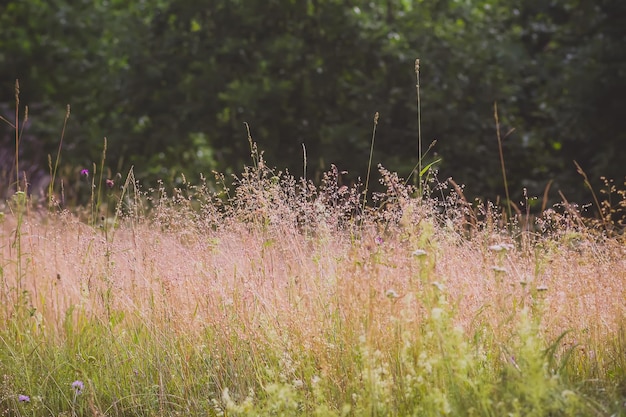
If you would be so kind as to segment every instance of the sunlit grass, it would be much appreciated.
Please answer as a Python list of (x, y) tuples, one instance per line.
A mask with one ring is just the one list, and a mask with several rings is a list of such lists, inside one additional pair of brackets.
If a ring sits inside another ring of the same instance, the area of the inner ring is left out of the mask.
[(364, 212), (359, 187), (341, 187), (337, 168), (330, 169), (320, 187), (271, 171), (257, 154), (256, 167), (247, 169), (229, 190), (211, 185), (189, 186), (167, 195), (164, 190), (140, 193), (131, 181), (117, 181), (97, 208), (100, 214), (62, 211), (47, 213), (29, 209), (31, 202), (16, 197), (3, 206), (0, 227), (0, 317), (0, 409), (7, 415), (41, 416), (64, 415), (151, 416), (171, 415), (462, 416), (582, 416), (624, 415), (626, 404), (626, 302), (626, 250), (619, 236), (609, 238), (581, 224), (568, 212), (547, 211), (532, 230), (502, 223), (499, 208), (487, 206), (469, 214), (466, 201), (443, 184), (429, 192), (446, 198), (420, 198), (393, 173), (379, 169), (385, 189)]

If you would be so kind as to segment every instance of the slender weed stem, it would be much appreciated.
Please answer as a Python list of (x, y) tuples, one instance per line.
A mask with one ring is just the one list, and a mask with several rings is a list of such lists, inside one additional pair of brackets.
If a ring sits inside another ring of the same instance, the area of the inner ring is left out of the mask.
[[(49, 185), (48, 194), (48, 198), (49, 208), (52, 208), (53, 198), (54, 186), (59, 163), (60, 159), (61, 151), (66, 130), (67, 122), (70, 116), (70, 105), (68, 104), (66, 108), (66, 113), (64, 119), (60, 140), (55, 161), (54, 167), (51, 166), (51, 180)], [(51, 162), (49, 158), (49, 164), (51, 165)]]
[(19, 105), (20, 101), (19, 97), (20, 93), (19, 81), (20, 80), (16, 79), (15, 84), (15, 104), (16, 102), (15, 110), (15, 125), (14, 123), (15, 131), (15, 157), (16, 179), (16, 187), (17, 191), (20, 191), (19, 168), (19, 131), (18, 127), (19, 123)]
[(304, 143), (302, 143), (303, 153), (303, 179), (306, 183), (307, 173), (307, 158), (306, 147)]
[(374, 145), (376, 130), (379, 118), (379, 114), (377, 111), (374, 116), (374, 120), (372, 134), (370, 150), (366, 179), (362, 212), (365, 213), (365, 211), (367, 200), (367, 196), (369, 189), (369, 182), (370, 178), (372, 161), (373, 157)]
[(505, 191), (507, 208), (509, 220), (512, 218), (511, 203), (509, 192), (503, 153), (502, 142), (500, 131), (499, 117), (498, 116), (497, 102), (494, 102), (494, 116), (496, 127), (496, 132), (499, 150), (499, 153)]
[[(108, 138), (104, 137), (103, 148), (100, 167), (99, 179), (97, 189), (97, 193), (96, 206), (94, 212), (93, 224), (96, 224), (96, 217), (99, 212), (101, 205), (101, 199), (103, 183), (103, 175), (107, 149), (107, 139)], [(95, 163), (94, 165), (94, 171), (95, 169)]]

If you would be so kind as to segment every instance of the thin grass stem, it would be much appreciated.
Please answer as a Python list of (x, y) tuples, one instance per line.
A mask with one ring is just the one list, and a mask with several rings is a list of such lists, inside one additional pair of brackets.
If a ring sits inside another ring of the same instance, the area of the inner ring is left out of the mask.
[(499, 153), (505, 191), (507, 208), (509, 219), (509, 221), (512, 217), (511, 202), (509, 194), (508, 182), (507, 181), (505, 165), (503, 153), (502, 142), (500, 131), (499, 117), (498, 115), (497, 102), (494, 102), (494, 116), (496, 127), (496, 132), (499, 150)]
[(16, 190), (20, 192), (19, 167), (19, 127), (19, 109), (20, 97), (19, 99), (20, 91), (19, 81), (20, 80), (16, 79), (15, 84), (15, 104), (16, 102), (15, 110), (15, 125), (14, 123), (15, 131), (15, 158), (16, 180)]
[(377, 111), (374, 116), (374, 120), (372, 134), (370, 150), (369, 157), (367, 172), (365, 187), (364, 193), (364, 197), (362, 211), (365, 214), (365, 210), (367, 201), (367, 197), (369, 189), (369, 182), (370, 178), (372, 161), (373, 157), (374, 145), (376, 130), (379, 118), (379, 114)]
[(417, 112), (418, 144), (418, 160), (419, 186), (418, 184), (420, 197), (423, 191), (422, 176), (422, 145), (421, 122), (421, 109), (420, 86), (420, 62), (419, 58), (415, 60), (416, 86)]
[(53, 196), (54, 188), (55, 181), (60, 159), (61, 151), (66, 130), (67, 122), (70, 116), (70, 105), (68, 104), (66, 108), (66, 113), (64, 119), (60, 140), (55, 161), (54, 166), (51, 173), (51, 180), (49, 186), (48, 194), (49, 206), (51, 209)]

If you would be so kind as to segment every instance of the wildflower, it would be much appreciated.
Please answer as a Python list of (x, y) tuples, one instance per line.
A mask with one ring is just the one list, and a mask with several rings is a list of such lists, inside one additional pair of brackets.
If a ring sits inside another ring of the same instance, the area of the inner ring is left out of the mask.
[(391, 289), (388, 289), (385, 294), (387, 298), (394, 299), (398, 298), (399, 296), (395, 290)]
[(438, 307), (436, 307), (431, 310), (431, 318), (436, 321), (440, 320), (442, 317), (443, 313), (443, 309)]
[(424, 250), (422, 249), (418, 249), (414, 251), (413, 250), (412, 255), (418, 257), (424, 256), (428, 253)]
[(489, 246), (489, 250), (496, 252), (505, 251), (509, 251), (513, 249), (515, 245), (511, 244), (504, 243), (502, 244), (497, 244)]
[(82, 393), (82, 392), (84, 388), (84, 384), (82, 381), (78, 380), (76, 380), (71, 385), (77, 395)]
[(18, 396), (18, 401), (21, 402), (30, 402), (30, 397), (26, 395), (21, 394), (19, 395)]
[(384, 241), (382, 237), (378, 236), (374, 239), (376, 244), (381, 245)]
[(107, 188), (111, 188), (110, 189), (114, 187), (114, 185), (115, 185), (113, 180), (109, 179), (108, 178), (105, 182)]
[(84, 177), (88, 177), (89, 175), (89, 170), (87, 169), (83, 169), (80, 171), (80, 175)]

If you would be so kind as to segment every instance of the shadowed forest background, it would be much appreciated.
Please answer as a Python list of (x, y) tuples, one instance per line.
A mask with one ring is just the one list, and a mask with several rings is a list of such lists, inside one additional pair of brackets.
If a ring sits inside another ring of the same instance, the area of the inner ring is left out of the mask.
[[(250, 123), (251, 133), (269, 164), (299, 176), (303, 173), (303, 143), (307, 153), (307, 175), (314, 180), (333, 163), (353, 179), (366, 176), (374, 112), (380, 112), (373, 160), (407, 178), (417, 161), (418, 151), (414, 59), (420, 58), (423, 148), (437, 140), (423, 164), (442, 158), (437, 176), (465, 184), (468, 197), (495, 199), (504, 195), (493, 110), (497, 101), (511, 198), (518, 203), (526, 187), (530, 196), (541, 196), (548, 182), (553, 180), (549, 197), (558, 201), (560, 189), (570, 201), (586, 202), (591, 199), (573, 163), (576, 159), (596, 187), (603, 175), (623, 186), (626, 169), (626, 3), (622, 0), (432, 0), (342, 1), (332, 0), (217, 0), (202, 2), (187, 0), (66, 0), (5, 1), (0, 8), (0, 114), (10, 121), (15, 117), (15, 79), (20, 81), (20, 106), (29, 106), (29, 119), (20, 144), (21, 166), (33, 183), (48, 175), (48, 155), (56, 156), (67, 105), (72, 105), (61, 156), (58, 178), (76, 178), (81, 170), (100, 160), (105, 136), (108, 141), (106, 163), (113, 176), (134, 166), (136, 178), (152, 186), (158, 178), (171, 185), (181, 182), (181, 172), (193, 183), (214, 171), (238, 173), (251, 157), (244, 122)], [(14, 177), (15, 137), (9, 125), (0, 124), (0, 186), (4, 191)]]

